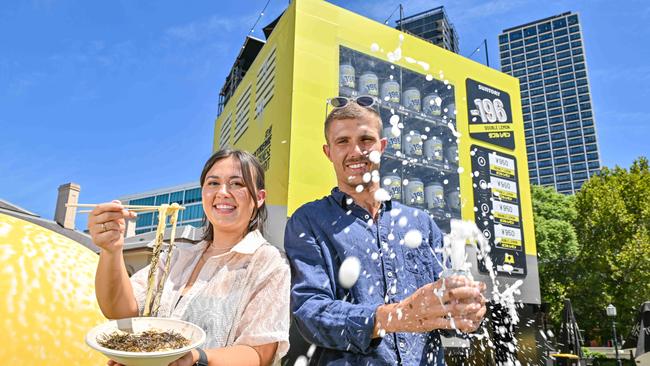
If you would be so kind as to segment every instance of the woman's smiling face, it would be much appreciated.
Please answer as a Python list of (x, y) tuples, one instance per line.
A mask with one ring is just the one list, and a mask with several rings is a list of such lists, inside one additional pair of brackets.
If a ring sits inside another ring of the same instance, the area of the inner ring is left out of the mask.
[[(261, 206), (264, 200), (263, 195), (256, 200), (250, 195), (242, 174), (240, 162), (231, 156), (218, 161), (210, 168), (202, 185), (202, 205), (207, 218), (213, 226), (215, 231), (231, 231), (246, 232), (256, 205)], [(258, 192), (257, 187), (252, 187), (254, 192)]]

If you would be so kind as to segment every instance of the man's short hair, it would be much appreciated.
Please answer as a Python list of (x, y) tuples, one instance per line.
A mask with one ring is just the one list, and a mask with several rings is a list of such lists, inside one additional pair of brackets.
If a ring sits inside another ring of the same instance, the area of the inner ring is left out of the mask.
[(371, 107), (363, 107), (359, 105), (355, 102), (350, 102), (343, 107), (339, 108), (334, 108), (328, 115), (325, 121), (324, 126), (324, 132), (325, 138), (327, 143), (329, 143), (328, 138), (328, 133), (329, 127), (333, 121), (337, 120), (352, 119), (357, 119), (362, 117), (368, 113), (376, 118), (378, 122), (379, 126), (379, 132), (381, 136), (383, 126), (382, 121), (380, 115), (378, 111)]

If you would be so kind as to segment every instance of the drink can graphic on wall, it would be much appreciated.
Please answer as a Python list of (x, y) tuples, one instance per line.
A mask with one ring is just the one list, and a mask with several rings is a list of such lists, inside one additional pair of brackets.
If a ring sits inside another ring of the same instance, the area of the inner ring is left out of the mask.
[(378, 79), (377, 74), (367, 71), (360, 76), (359, 81), (359, 94), (364, 95), (379, 96), (378, 82), (379, 83)]
[(445, 157), (449, 163), (455, 163), (457, 160), (458, 154), (458, 150), (457, 145), (453, 143), (449, 143), (446, 148), (445, 151)]
[(401, 151), (401, 147), (402, 145), (401, 141), (402, 137), (400, 136), (394, 136), (392, 131), (392, 127), (387, 127), (383, 129), (383, 134), (387, 141), (387, 146), (386, 148), (387, 152), (394, 154), (399, 151)]
[(346, 63), (340, 65), (339, 74), (339, 84), (340, 86), (354, 89), (356, 85), (355, 80), (355, 68), (351, 65)]
[(402, 185), (401, 178), (396, 175), (387, 175), (382, 178), (382, 183), (383, 187), (390, 195), (392, 199), (400, 201), (402, 198)]
[(460, 193), (458, 190), (454, 189), (447, 194), (447, 203), (450, 209), (456, 210), (460, 210)]
[(431, 162), (442, 162), (443, 158), (443, 144), (441, 139), (437, 136), (430, 136), (424, 143), (424, 155), (427, 160)]
[(388, 101), (394, 103), (400, 103), (400, 85), (397, 81), (393, 80), (387, 80), (382, 84), (381, 89), (381, 94), (380, 94), (382, 101)]
[(424, 185), (421, 179), (415, 178), (410, 178), (405, 188), (405, 199), (404, 203), (411, 206), (416, 206), (420, 207), (424, 206), (425, 201), (424, 194)]
[(440, 95), (434, 92), (425, 96), (422, 100), (422, 111), (429, 115), (436, 116), (440, 116), (441, 112), (441, 100)]
[(404, 151), (406, 155), (419, 158), (423, 156), (423, 144), (421, 135), (419, 131), (415, 130), (412, 130), (407, 133), (403, 134), (403, 143)]
[(432, 181), (427, 184), (425, 188), (424, 193), (426, 204), (427, 209), (440, 209), (444, 208), (445, 204), (444, 197), (444, 189), (441, 183), (437, 181)]
[(446, 110), (445, 115), (450, 119), (455, 119), (456, 117), (456, 107), (454, 102), (453, 101), (446, 104), (445, 108)]
[(409, 87), (411, 88), (406, 89), (403, 94), (403, 99), (402, 97), (404, 107), (420, 112), (421, 108), (421, 95), (418, 89), (414, 87)]

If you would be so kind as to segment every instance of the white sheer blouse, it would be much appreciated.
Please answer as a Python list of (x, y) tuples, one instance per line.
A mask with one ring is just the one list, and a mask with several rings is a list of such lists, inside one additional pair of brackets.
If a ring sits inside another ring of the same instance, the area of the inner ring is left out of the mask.
[[(202, 242), (189, 248), (175, 249), (172, 258), (170, 274), (164, 286), (158, 315), (182, 319), (194, 323), (205, 330), (207, 336), (204, 348), (217, 348), (235, 345), (243, 345), (254, 346), (278, 342), (275, 358), (276, 363), (288, 351), (290, 316), (289, 302), (290, 292), (290, 269), (284, 254), (267, 242), (259, 231), (253, 231), (248, 234), (227, 253), (210, 257), (202, 268), (195, 282), (187, 293), (181, 298), (184, 287), (208, 243)], [(145, 300), (149, 265), (133, 275), (131, 281), (136, 299), (142, 314)], [(162, 257), (159, 263), (159, 273), (161, 273), (166, 260)]]

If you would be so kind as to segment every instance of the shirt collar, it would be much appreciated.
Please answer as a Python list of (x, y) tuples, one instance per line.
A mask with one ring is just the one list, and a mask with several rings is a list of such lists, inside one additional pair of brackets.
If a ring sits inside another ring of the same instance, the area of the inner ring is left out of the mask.
[[(248, 233), (242, 240), (232, 247), (229, 251), (224, 254), (235, 252), (242, 254), (252, 254), (261, 246), (268, 243), (259, 230), (255, 230)], [(206, 241), (202, 241), (200, 245), (196, 245), (192, 248), (196, 251), (203, 251), (210, 243)]]
[(266, 239), (264, 238), (259, 230), (255, 230), (248, 233), (241, 241), (231, 248), (231, 252), (237, 252), (243, 254), (252, 254), (261, 246), (267, 243)]
[[(331, 192), (331, 195), (338, 204), (346, 211), (350, 205), (348, 202), (354, 203), (353, 199), (347, 194), (341, 191), (338, 187), (334, 187)], [(389, 201), (384, 201), (380, 207), (381, 211), (387, 212), (392, 209), (392, 200), (387, 200)]]

